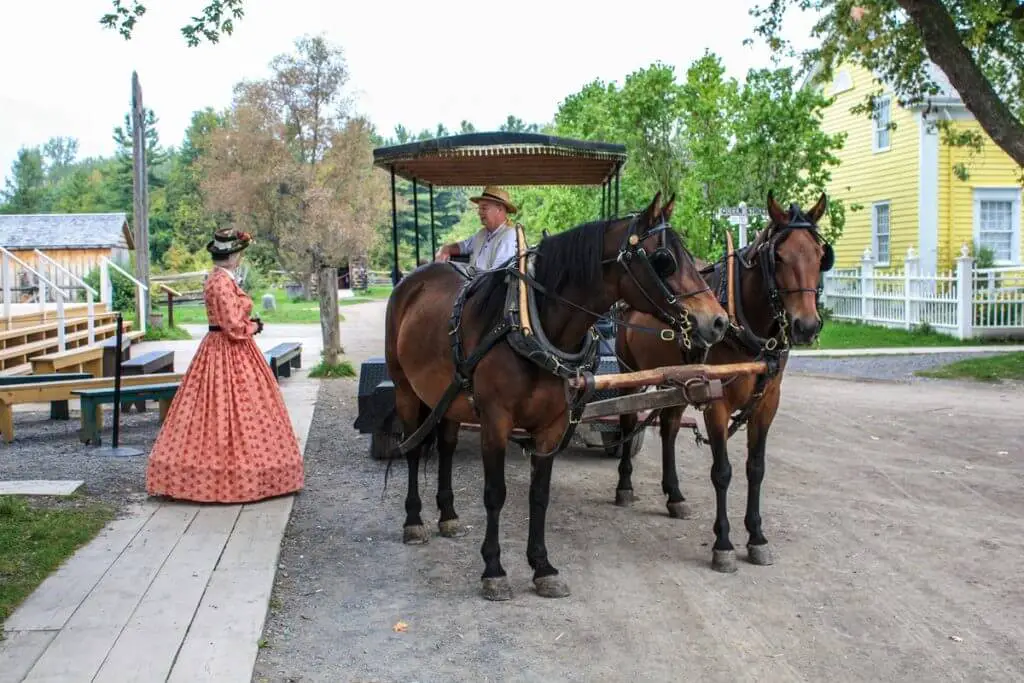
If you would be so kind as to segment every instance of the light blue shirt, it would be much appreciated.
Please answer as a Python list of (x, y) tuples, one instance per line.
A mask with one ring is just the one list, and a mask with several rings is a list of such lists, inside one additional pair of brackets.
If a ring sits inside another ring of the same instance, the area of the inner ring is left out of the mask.
[(516, 231), (513, 226), (506, 222), (490, 233), (485, 227), (472, 236), (458, 243), (461, 254), (471, 254), (470, 264), (478, 270), (491, 270), (500, 266), (509, 259), (515, 257), (517, 253)]

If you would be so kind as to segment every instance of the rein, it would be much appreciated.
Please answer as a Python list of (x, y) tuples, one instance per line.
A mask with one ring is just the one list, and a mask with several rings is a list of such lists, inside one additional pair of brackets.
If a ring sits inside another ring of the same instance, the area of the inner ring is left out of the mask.
[[(472, 376), (478, 362), (504, 338), (516, 353), (565, 381), (566, 402), (569, 408), (569, 420), (557, 445), (548, 453), (536, 453), (532, 437), (510, 439), (532, 455), (543, 457), (555, 455), (567, 447), (581, 419), (585, 406), (595, 392), (592, 374), (595, 368), (599, 335), (594, 324), (590, 326), (582, 349), (575, 353), (563, 352), (548, 341), (541, 327), (536, 302), (537, 293), (574, 308), (599, 320), (610, 320), (609, 315), (591, 311), (545, 288), (530, 273), (534, 258), (543, 256), (538, 247), (527, 249), (522, 224), (516, 224), (517, 256), (510, 259), (503, 268), (507, 285), (506, 313), (499, 322), (486, 333), (469, 357), (465, 357), (460, 332), (463, 311), (476, 270), (451, 264), (465, 279), (456, 297), (449, 321), (449, 335), (455, 372), (453, 380), (434, 408), (413, 434), (397, 446), (398, 454), (405, 455), (420, 444), (435, 427), (458, 394), (467, 393), (474, 410)], [(662, 245), (649, 256), (640, 244), (654, 233), (671, 229), (664, 220), (641, 236), (636, 230), (640, 214), (634, 214), (616, 258), (602, 260), (601, 264), (619, 263), (631, 277), (639, 290), (657, 312), (656, 316), (672, 328), (658, 331), (662, 339), (673, 340), (678, 336), (687, 349), (691, 347), (690, 332), (693, 323), (688, 312), (678, 319), (656, 302), (630, 268), (631, 262), (638, 259), (668, 304), (709, 291), (709, 287), (678, 295), (671, 291), (664, 280), (678, 269), (677, 259), (667, 245), (667, 236), (662, 233)], [(570, 379), (583, 380), (577, 389), (571, 388)], [(640, 326), (633, 326), (639, 329), (654, 331)]]
[[(758, 361), (765, 361), (767, 373), (758, 375), (753, 393), (745, 405), (731, 416), (727, 440), (748, 422), (764, 394), (768, 382), (780, 373), (784, 361), (788, 356), (791, 344), (787, 331), (790, 325), (789, 316), (782, 301), (782, 294), (805, 292), (815, 292), (816, 304), (821, 292), (821, 286), (813, 288), (782, 288), (778, 286), (776, 266), (776, 252), (779, 245), (794, 230), (808, 229), (826, 248), (818, 272), (825, 272), (832, 268), (834, 260), (833, 248), (819, 236), (816, 226), (793, 205), (790, 210), (790, 221), (756, 246), (749, 246), (739, 251), (733, 249), (731, 234), (727, 232), (728, 252), (724, 259), (703, 270), (701, 275), (719, 272), (724, 268), (725, 274), (719, 284), (720, 302), (724, 303), (729, 314), (731, 339)], [(750, 270), (756, 268), (760, 270), (763, 290), (771, 310), (775, 332), (766, 337), (761, 337), (753, 331), (743, 311), (742, 297), (735, 293), (741, 289), (743, 269)], [(699, 444), (711, 444), (694, 426), (695, 441)], [(753, 249), (757, 262), (749, 261), (746, 254)], [(728, 385), (735, 377), (723, 384)]]

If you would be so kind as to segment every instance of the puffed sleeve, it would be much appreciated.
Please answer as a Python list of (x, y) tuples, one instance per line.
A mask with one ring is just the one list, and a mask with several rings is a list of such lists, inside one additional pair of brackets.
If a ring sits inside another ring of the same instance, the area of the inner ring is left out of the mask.
[(222, 334), (235, 341), (242, 341), (252, 337), (256, 329), (256, 324), (248, 319), (247, 314), (241, 300), (230, 281), (225, 277), (216, 277), (208, 286), (206, 298), (209, 322), (220, 325)]

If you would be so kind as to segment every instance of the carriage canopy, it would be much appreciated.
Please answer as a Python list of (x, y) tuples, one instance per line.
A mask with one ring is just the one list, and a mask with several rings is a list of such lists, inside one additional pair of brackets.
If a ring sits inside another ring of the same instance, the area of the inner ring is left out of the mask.
[(416, 260), (420, 260), (418, 205), (416, 199), (420, 186), (425, 184), (430, 196), (430, 241), (432, 252), (437, 249), (433, 218), (433, 190), (434, 186), (602, 185), (601, 218), (618, 213), (619, 177), (627, 156), (625, 145), (572, 139), (532, 133), (480, 132), (445, 137), (374, 149), (374, 165), (389, 171), (391, 176), (392, 205), (393, 283), (401, 277), (398, 267), (398, 228), (395, 183), (398, 176), (413, 183)]

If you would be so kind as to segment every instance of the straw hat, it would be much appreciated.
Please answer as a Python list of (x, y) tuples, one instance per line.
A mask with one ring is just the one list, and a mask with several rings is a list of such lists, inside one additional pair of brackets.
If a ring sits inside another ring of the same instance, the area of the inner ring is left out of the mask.
[(471, 197), (470, 201), (477, 203), (481, 200), (489, 200), (503, 205), (509, 214), (515, 214), (518, 208), (511, 202), (509, 194), (504, 190), (495, 186), (486, 186), (480, 196)]
[(214, 255), (227, 255), (241, 251), (249, 247), (252, 240), (251, 234), (233, 229), (222, 229), (214, 232), (214, 238), (206, 246), (207, 251)]

